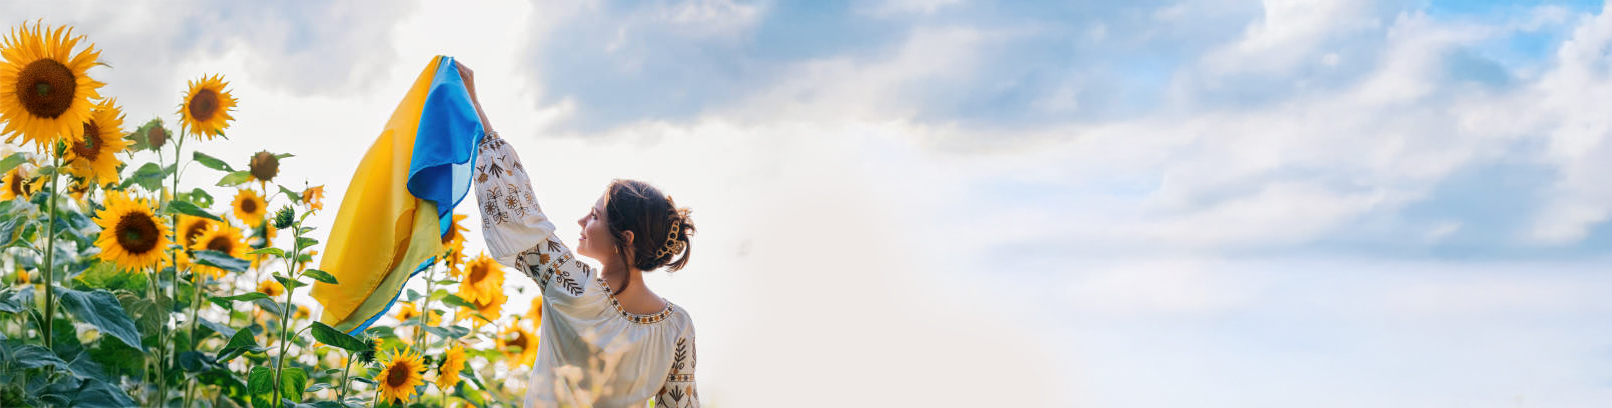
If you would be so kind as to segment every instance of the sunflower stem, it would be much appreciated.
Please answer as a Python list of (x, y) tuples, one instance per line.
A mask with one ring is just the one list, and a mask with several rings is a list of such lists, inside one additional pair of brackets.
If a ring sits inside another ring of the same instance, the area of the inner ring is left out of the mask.
[(418, 317), (418, 325), (415, 330), (416, 331), (414, 344), (423, 351), (426, 347), (423, 342), (428, 338), (425, 329), (428, 322), (428, 315), (430, 312), (429, 305), (434, 287), (434, 279), (435, 263), (428, 267), (426, 278), (427, 281), (426, 294), (420, 305), (420, 314)]
[[(168, 387), (168, 378), (164, 372), (166, 367), (173, 363), (170, 359), (176, 355), (170, 347), (174, 346), (172, 333), (166, 331), (167, 326), (171, 319), (172, 311), (168, 309), (163, 311), (165, 317), (159, 329), (159, 337), (161, 345), (159, 352), (159, 373), (164, 373), (158, 380), (159, 397), (157, 406), (165, 406)], [(180, 137), (174, 142), (175, 152), (174, 172), (171, 184), (170, 201), (178, 195), (182, 157), (182, 148), (185, 137)], [(177, 252), (170, 250), (171, 263), (174, 267), (168, 280), (171, 284), (169, 299), (178, 299), (178, 271)], [(176, 229), (172, 233), (173, 242), (182, 242), (178, 236), (181, 232)], [(178, 214), (170, 214), (170, 222), (174, 225), (178, 225)], [(156, 271), (159, 276), (161, 269)]]
[(345, 398), (350, 382), (350, 369), (354, 360), (356, 359), (355, 353), (349, 350), (347, 358), (347, 363), (344, 369), (342, 378), (340, 391), (338, 395), (337, 401), (345, 403)]
[[(160, 306), (162, 304), (159, 299), (161, 291), (159, 283), (159, 275), (160, 269), (153, 267), (152, 273), (146, 275), (150, 282), (148, 286), (148, 294), (153, 302)], [(164, 365), (162, 364), (164, 352), (162, 347), (157, 347), (155, 357), (147, 359), (148, 366), (154, 366), (154, 370), (157, 374), (157, 382), (160, 385), (163, 378), (165, 378)], [(147, 396), (147, 402), (152, 402), (152, 406), (157, 407), (161, 406), (162, 397), (160, 395), (153, 397), (148, 391)]]
[(54, 226), (56, 221), (57, 197), (57, 191), (61, 162), (61, 154), (53, 154), (53, 170), (51, 174), (48, 217), (46, 233), (47, 237), (47, 243), (44, 253), (43, 263), (45, 292), (45, 323), (43, 336), (45, 345), (47, 349), (53, 350), (53, 329), (55, 304), (54, 285), (54, 268), (53, 261), (55, 234)]
[[(286, 338), (288, 334), (288, 323), (292, 305), (291, 303), (295, 285), (288, 285), (285, 291), (285, 299), (280, 311), (280, 322), (281, 327), (280, 334), (277, 340), (280, 344), (278, 356), (274, 370), (273, 383), (275, 397), (274, 406), (283, 406), (283, 400), (281, 382), (281, 373), (285, 364), (285, 355), (289, 345)], [(288, 264), (287, 274), (289, 279), (296, 281), (299, 277), (293, 270), (295, 259), (303, 248), (299, 238), (293, 245), (294, 250)], [(295, 233), (300, 226), (300, 221), (293, 226), (294, 237), (301, 237)], [(265, 234), (266, 246), (269, 246)], [(265, 219), (265, 231), (267, 222)]]
[[(192, 279), (193, 295), (191, 305), (189, 318), (190, 350), (194, 351), (198, 350), (197, 325), (199, 304), (201, 299), (200, 295), (202, 286), (199, 284), (201, 273), (192, 273)], [(193, 398), (193, 393), (196, 386), (196, 381), (191, 381), (186, 383), (186, 389), (184, 399), (186, 408), (192, 406)], [(180, 232), (176, 230), (175, 235), (177, 236)]]

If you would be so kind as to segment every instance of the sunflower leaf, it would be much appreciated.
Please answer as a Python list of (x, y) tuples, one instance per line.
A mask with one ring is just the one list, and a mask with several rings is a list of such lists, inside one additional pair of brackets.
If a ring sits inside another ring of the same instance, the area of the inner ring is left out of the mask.
[(189, 201), (177, 200), (169, 201), (168, 212), (173, 213), (194, 216), (222, 222), (223, 219), (204, 210)]
[(303, 274), (311, 277), (320, 282), (334, 285), (338, 283), (337, 279), (327, 272), (316, 269), (306, 269)]
[(193, 159), (205, 166), (212, 169), (225, 172), (232, 173), (236, 171), (224, 161), (196, 150), (193, 154)]
[(281, 192), (288, 196), (292, 201), (302, 201), (301, 194), (293, 191), (282, 185), (277, 185)]
[(162, 183), (174, 167), (171, 165), (166, 168), (157, 163), (152, 163), (148, 162), (138, 168), (132, 175), (127, 178), (120, 184), (120, 188), (126, 188), (132, 185), (138, 185), (144, 189), (150, 191), (156, 191), (161, 189)]
[(278, 248), (270, 247), (258, 249), (245, 253), (248, 255), (271, 255), (279, 257), (284, 257), (284, 251)]
[(239, 185), (251, 180), (252, 177), (249, 171), (235, 171), (224, 176), (216, 185), (218, 186), (229, 187)]
[(257, 299), (252, 302), (255, 304), (265, 312), (275, 316), (282, 316), (280, 304), (274, 302), (272, 299), (265, 298), (263, 299)]
[(274, 389), (272, 368), (264, 366), (257, 366), (252, 369), (249, 374), (247, 384), (247, 391), (250, 396), (250, 400), (252, 408), (268, 408), (272, 406), (271, 400)]
[(198, 264), (217, 268), (232, 272), (245, 272), (250, 265), (250, 261), (233, 257), (223, 252), (212, 250), (202, 250), (200, 251), (195, 251), (192, 257), (193, 261)]
[(294, 289), (302, 287), (308, 285), (308, 284), (299, 280), (286, 277), (276, 274), (273, 278), (277, 281), (281, 283), (285, 288), (290, 289)]
[(312, 334), (315, 339), (325, 344), (341, 348), (348, 351), (359, 352), (367, 351), (367, 346), (363, 341), (353, 336), (349, 335), (321, 322), (312, 322)]
[(20, 165), (26, 162), (26, 158), (24, 154), (19, 152), (13, 154), (0, 161), (0, 173), (8, 172)]
[(199, 206), (204, 208), (209, 207), (216, 201), (211, 195), (201, 188), (196, 188), (186, 196), (190, 201), (195, 203)]
[(300, 403), (303, 399), (302, 393), (305, 388), (308, 376), (302, 368), (294, 367), (284, 367), (280, 374), (280, 380), (281, 396), (289, 400), (294, 403)]
[(454, 326), (442, 327), (428, 326), (424, 328), (430, 334), (444, 338), (455, 339), (461, 338), (469, 334), (470, 330), (462, 326)]
[(225, 297), (215, 297), (214, 299), (230, 302), (231, 301), (251, 301), (259, 299), (264, 299), (269, 297), (268, 295), (260, 292), (249, 292), (241, 294)]
[(450, 294), (445, 296), (441, 300), (447, 305), (460, 307), (473, 309), (476, 307), (458, 296)]
[(103, 289), (98, 289), (92, 292), (85, 292), (64, 288), (58, 288), (62, 306), (76, 317), (80, 321), (94, 326), (102, 332), (138, 349), (142, 348), (140, 335), (132, 318), (131, 319), (114, 294)]
[(267, 348), (259, 345), (250, 329), (240, 329), (234, 334), (224, 348), (220, 349), (217, 360), (220, 364), (228, 362), (241, 354), (248, 352), (261, 352), (267, 350)]

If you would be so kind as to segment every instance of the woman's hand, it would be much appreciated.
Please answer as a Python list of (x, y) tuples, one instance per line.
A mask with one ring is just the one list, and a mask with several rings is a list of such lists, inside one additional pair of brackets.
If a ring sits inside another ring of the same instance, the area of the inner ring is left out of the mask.
[(474, 74), (472, 69), (456, 60), (454, 62), (456, 68), (460, 75), (473, 102), (478, 103), (474, 80)]
[(477, 94), (474, 79), (474, 73), (472, 69), (455, 59), (454, 64), (464, 83), (472, 103), (475, 108), (484, 129), (485, 134), (491, 137), (497, 137), (496, 132), (493, 131), (487, 116), (483, 110)]

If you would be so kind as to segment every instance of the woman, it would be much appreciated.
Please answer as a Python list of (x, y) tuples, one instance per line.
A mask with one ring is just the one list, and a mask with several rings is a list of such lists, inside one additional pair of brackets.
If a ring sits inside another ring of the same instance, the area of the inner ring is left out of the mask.
[(644, 182), (615, 179), (578, 224), (582, 227), (576, 253), (600, 261), (602, 269), (596, 270), (576, 258), (554, 233), (555, 229), (535, 200), (527, 173), (512, 147), (496, 134), (477, 100), (471, 69), (457, 65), (487, 134), (480, 144), (474, 177), (487, 247), (497, 262), (520, 270), (536, 281), (541, 289), (543, 314), (537, 358), (525, 397), (526, 407), (583, 406), (615, 407), (640, 406), (653, 397), (657, 407), (699, 407), (693, 374), (695, 365), (694, 329), (687, 311), (655, 295), (643, 282), (642, 273), (663, 267), (674, 272), (687, 264), (690, 251), (689, 236), (695, 231), (686, 208), (677, 208), (671, 198)]

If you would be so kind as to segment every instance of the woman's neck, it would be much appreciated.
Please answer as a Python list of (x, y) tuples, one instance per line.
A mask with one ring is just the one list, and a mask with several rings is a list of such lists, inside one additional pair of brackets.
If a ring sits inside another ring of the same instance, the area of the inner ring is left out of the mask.
[(644, 285), (643, 272), (637, 269), (628, 267), (622, 263), (615, 265), (605, 265), (601, 273), (612, 291), (621, 291), (613, 294), (622, 307), (632, 314), (649, 314), (657, 312), (666, 307), (664, 302)]
[(634, 268), (629, 267), (623, 263), (612, 263), (603, 265), (602, 275), (608, 285), (614, 290), (621, 291), (620, 295), (624, 295), (630, 292), (637, 292), (635, 286), (641, 285), (641, 271)]

